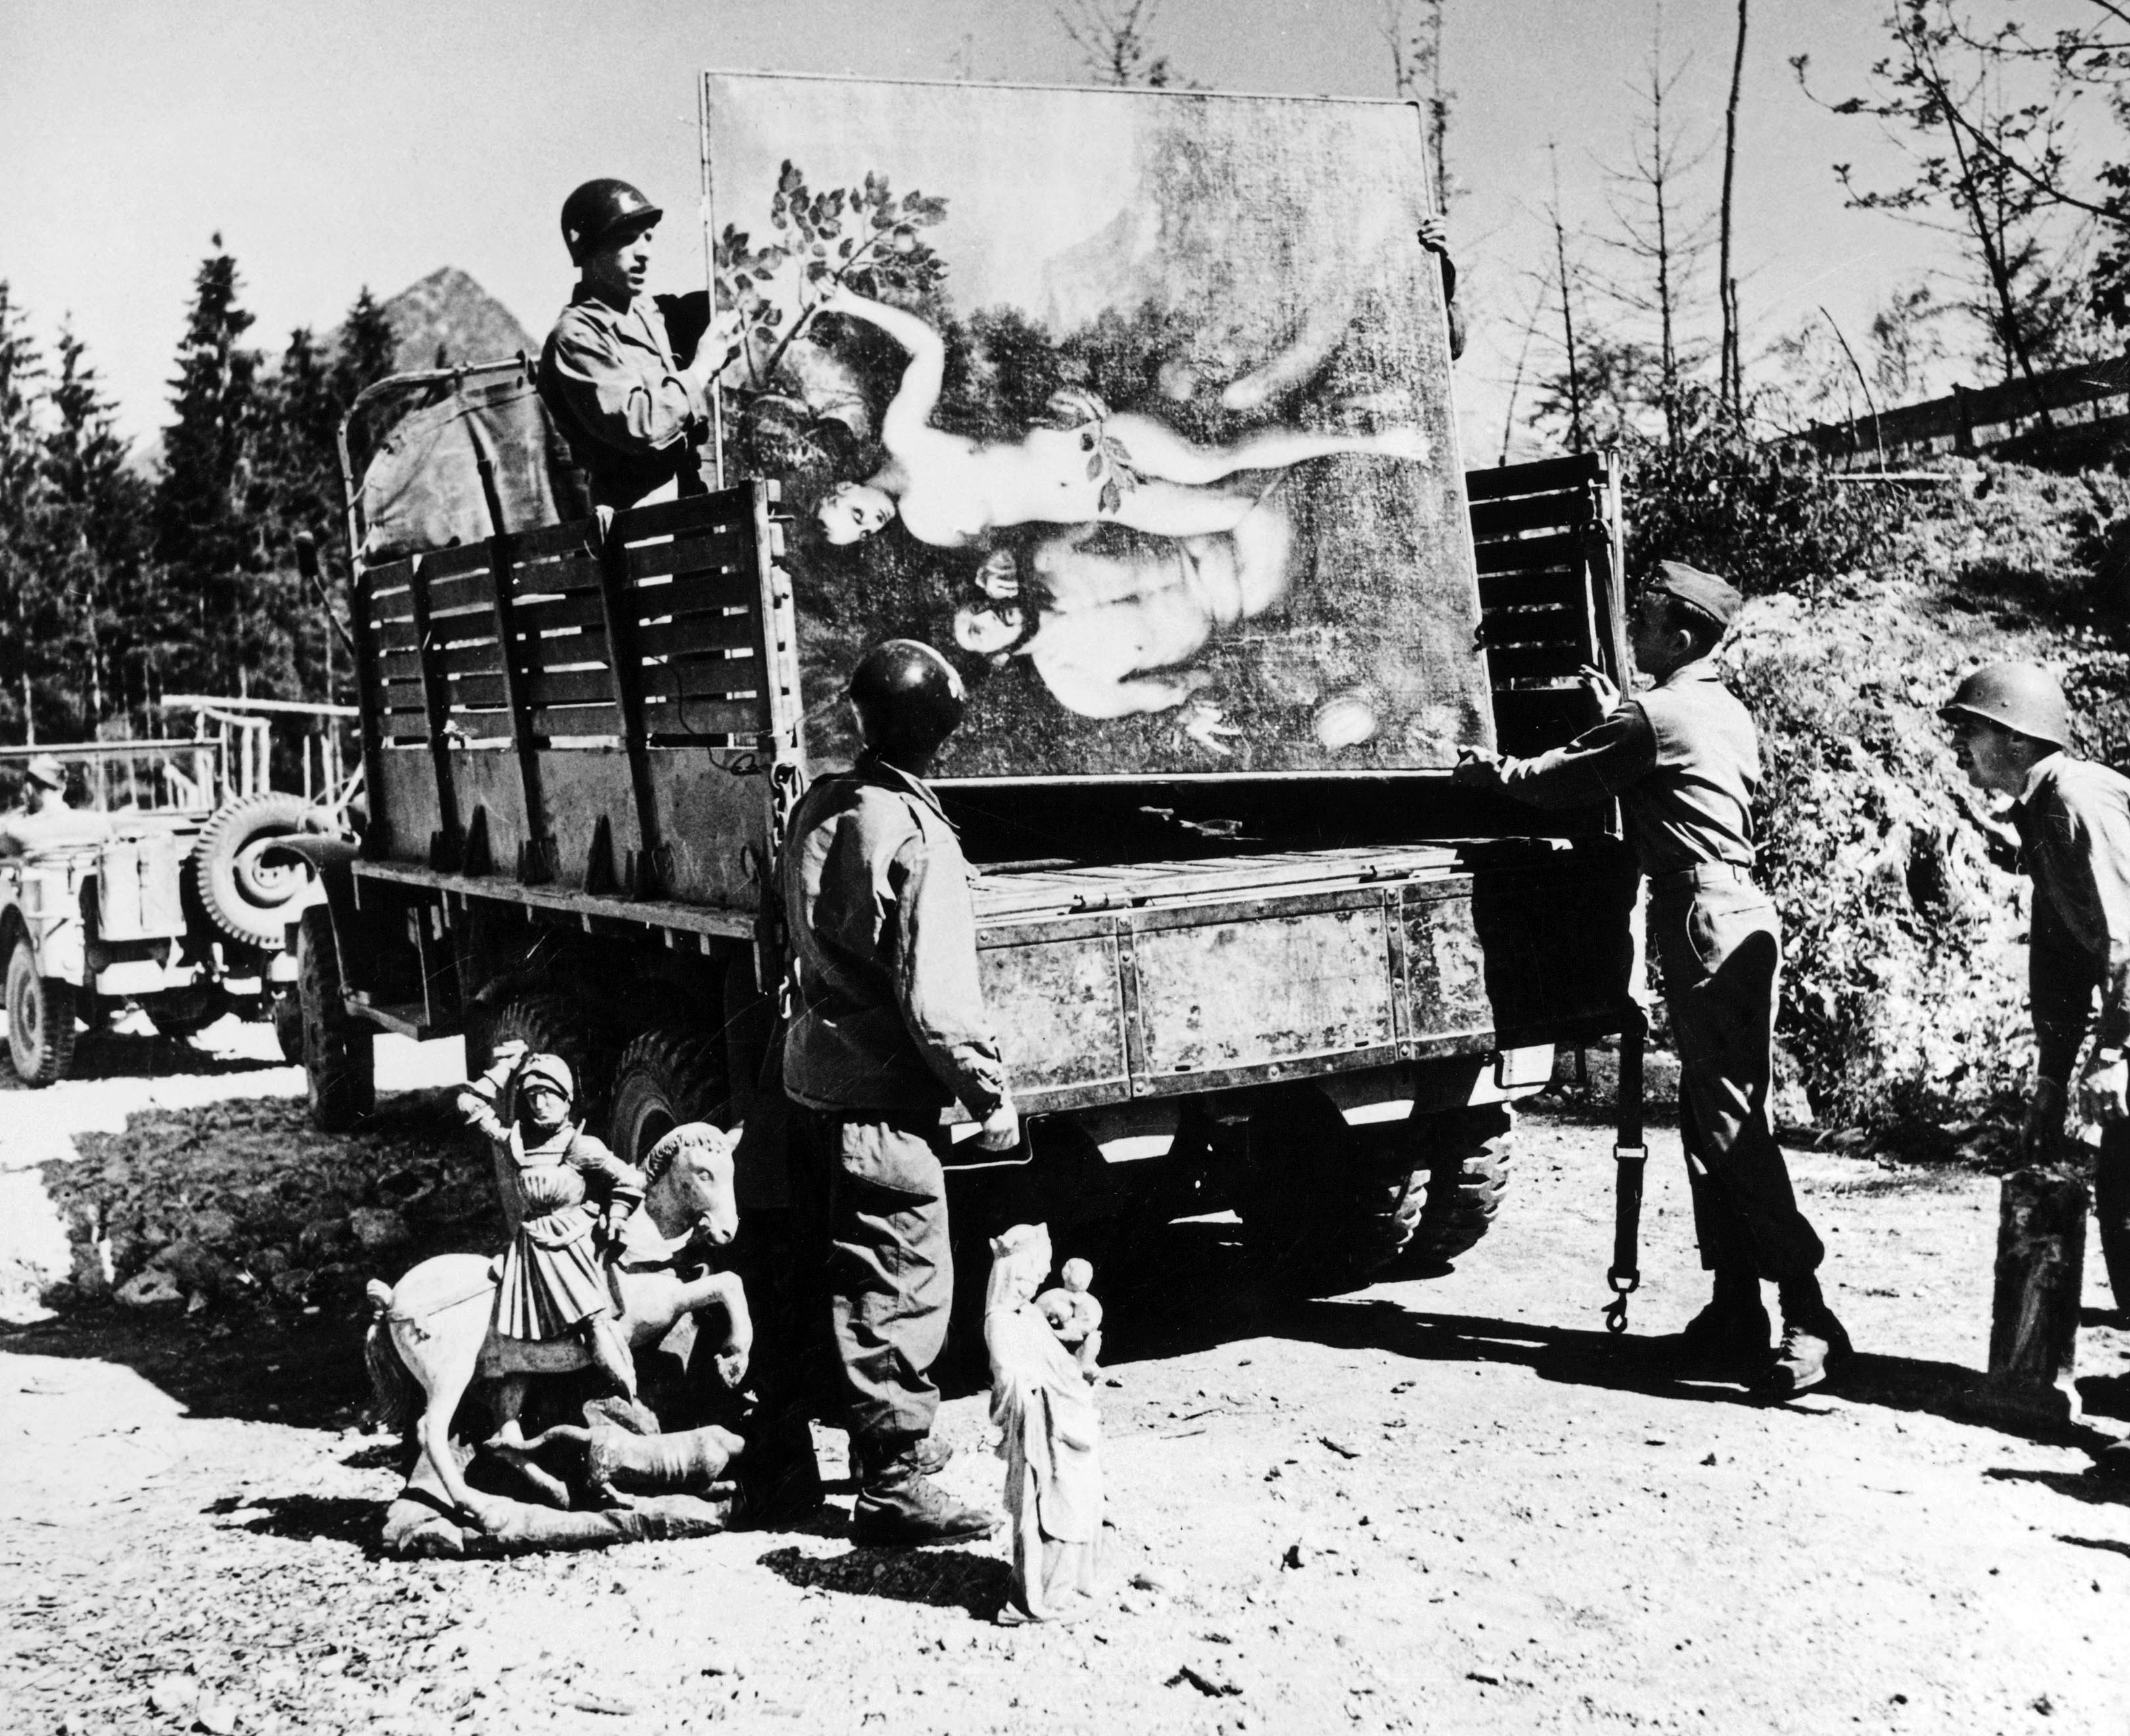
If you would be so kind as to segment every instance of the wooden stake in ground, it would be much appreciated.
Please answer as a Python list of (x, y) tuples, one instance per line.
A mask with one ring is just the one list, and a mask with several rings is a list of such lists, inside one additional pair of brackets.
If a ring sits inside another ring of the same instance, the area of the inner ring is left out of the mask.
[(1987, 1396), (1990, 1408), (2039, 1422), (2070, 1424), (2080, 1420), (2081, 1409), (2075, 1378), (2089, 1193), (2084, 1179), (2056, 1169), (2032, 1167), (2007, 1176), (2002, 1185)]

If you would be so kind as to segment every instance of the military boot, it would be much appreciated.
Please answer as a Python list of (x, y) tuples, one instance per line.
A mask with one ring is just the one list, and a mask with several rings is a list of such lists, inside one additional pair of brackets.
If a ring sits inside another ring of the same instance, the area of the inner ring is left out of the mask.
[(973, 1541), (990, 1536), (1001, 1522), (995, 1514), (963, 1504), (933, 1483), (919, 1467), (918, 1443), (899, 1443), (887, 1452), (861, 1452), (861, 1489), (853, 1509), (851, 1536), (856, 1544), (880, 1547), (917, 1547)]
[(1760, 1297), (1758, 1281), (1750, 1274), (1719, 1270), (1714, 1274), (1715, 1287), (1712, 1300), (1678, 1334), (1661, 1346), (1669, 1360), (1681, 1372), (1745, 1375), (1760, 1368), (1768, 1358), (1771, 1323)]
[(1782, 1285), (1783, 1338), (1774, 1356), (1751, 1384), (1755, 1394), (1779, 1401), (1822, 1385), (1854, 1355), (1848, 1334), (1823, 1300), (1816, 1277)]

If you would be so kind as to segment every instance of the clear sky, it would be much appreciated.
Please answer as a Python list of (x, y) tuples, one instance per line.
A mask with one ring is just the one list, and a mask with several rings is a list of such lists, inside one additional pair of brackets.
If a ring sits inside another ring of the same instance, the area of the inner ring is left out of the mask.
[[(332, 327), (364, 284), (387, 296), (445, 264), (466, 269), (539, 335), (565, 297), (571, 275), (555, 226), (561, 195), (596, 173), (638, 178), (654, 198), (692, 216), (695, 69), (706, 66), (1068, 83), (1079, 65), (1046, 0), (0, 0), (0, 270), (45, 341), (68, 315), (138, 436), (160, 427), (192, 277), (217, 230), (237, 260), (262, 343), (277, 347), (292, 326)], [(1449, 0), (1445, 66), (1455, 96), (1448, 157), (1459, 188), (1452, 217), (1475, 332), (1459, 383), (1469, 462), (1498, 448), (1517, 322), (1548, 242), (1540, 218), (1554, 139), (1569, 217), (1602, 223), (1603, 163), (1626, 158), (1656, 0)], [(1834, 83), (1869, 63), (1887, 0), (1754, 0), (1738, 201), (1745, 316), (1758, 341), (1795, 325), (1822, 302), (1854, 330), (1889, 289), (1936, 259), (1935, 244), (1880, 216), (1845, 212), (1828, 165), (1883, 155), (1868, 123), (1825, 117), (1799, 94), (1785, 61), (1807, 50)], [(1392, 89), (1378, 0), (1162, 0), (1154, 36), (1189, 78), (1215, 88), (1382, 96)], [(1688, 69), (1678, 98), (1690, 132), (1719, 135), (1736, 9), (1726, 0), (1673, 0), (1664, 17), (1666, 56)], [(702, 282), (691, 223), (670, 223), (659, 288)], [(1715, 157), (1700, 185), (1712, 203)]]

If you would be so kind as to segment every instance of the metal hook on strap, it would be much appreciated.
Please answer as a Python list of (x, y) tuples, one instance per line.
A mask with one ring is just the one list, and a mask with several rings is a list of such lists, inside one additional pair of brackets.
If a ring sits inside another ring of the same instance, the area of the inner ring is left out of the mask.
[(1628, 1297), (1639, 1288), (1638, 1236), (1647, 1147), (1644, 1145), (1616, 1145), (1616, 1213), (1613, 1260), (1606, 1276), (1614, 1295), (1604, 1309), (1607, 1332), (1618, 1335), (1627, 1329)]

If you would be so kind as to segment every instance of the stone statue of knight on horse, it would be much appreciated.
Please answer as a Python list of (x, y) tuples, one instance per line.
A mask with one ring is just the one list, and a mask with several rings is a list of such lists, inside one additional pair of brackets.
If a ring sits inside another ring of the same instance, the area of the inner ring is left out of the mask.
[[(639, 1171), (570, 1120), (574, 1081), (566, 1062), (513, 1043), (499, 1047), (494, 1066), (460, 1095), (461, 1113), (490, 1141), (512, 1244), (499, 1261), (470, 1253), (440, 1256), (418, 1264), (393, 1286), (370, 1284), (375, 1319), (365, 1347), (378, 1412), (388, 1428), (412, 1428), (421, 1450), (412, 1484), (428, 1484), (487, 1528), (490, 1503), (467, 1486), (448, 1442), (457, 1405), (475, 1381), (494, 1381), (495, 1448), (523, 1467), (527, 1447), (519, 1424), (528, 1377), (596, 1366), (632, 1401), (637, 1388), (633, 1349), (657, 1342), (682, 1316), (721, 1310), (726, 1333), (710, 1343), (719, 1380), (736, 1390), (746, 1376), (754, 1334), (743, 1285), (736, 1274), (697, 1271), (691, 1248), (726, 1247), (738, 1232), (732, 1136), (704, 1123), (676, 1127), (648, 1152)], [(728, 1456), (741, 1451), (740, 1438), (717, 1430)], [(604, 1500), (623, 1500), (609, 1487), (598, 1491)], [(413, 1389), (425, 1395), (416, 1419)]]

